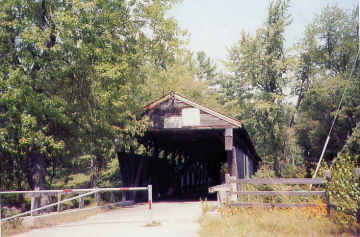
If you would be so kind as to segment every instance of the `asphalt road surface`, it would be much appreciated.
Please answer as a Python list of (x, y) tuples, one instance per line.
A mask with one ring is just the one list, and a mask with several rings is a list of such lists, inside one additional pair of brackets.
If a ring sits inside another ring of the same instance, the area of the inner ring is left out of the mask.
[[(118, 236), (127, 237), (196, 237), (199, 230), (199, 225), (198, 220), (201, 214), (201, 206), (200, 202), (158, 202), (153, 204), (152, 214), (151, 215), (146, 204), (139, 204), (132, 206), (126, 207), (87, 218), (83, 221), (66, 224), (58, 225), (50, 228), (38, 229), (18, 235), (17, 237), (101, 237), (120, 237)], [(156, 226), (147, 227), (151, 220), (160, 222), (160, 225)]]

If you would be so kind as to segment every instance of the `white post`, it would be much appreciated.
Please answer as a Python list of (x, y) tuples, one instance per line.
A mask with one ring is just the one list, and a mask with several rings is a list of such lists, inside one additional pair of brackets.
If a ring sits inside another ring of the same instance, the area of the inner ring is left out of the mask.
[(60, 212), (61, 210), (61, 203), (60, 205), (61, 198), (61, 194), (60, 191), (57, 195), (58, 202), (57, 207), (57, 211)]
[(115, 196), (114, 192), (111, 191), (110, 194), (110, 201), (111, 203), (115, 203)]
[(152, 185), (148, 185), (148, 204), (150, 219), (150, 225), (153, 221), (152, 210)]
[(152, 185), (148, 185), (148, 196), (149, 210), (152, 210)]
[[(100, 200), (101, 198), (100, 193), (98, 190), (95, 194), (96, 205), (99, 206), (100, 206)], [(94, 188), (97, 190), (98, 188), (99, 187)]]
[[(31, 207), (30, 211), (31, 209), (30, 215), (33, 216), (33, 211), (36, 207), (35, 206), (35, 198), (36, 197), (32, 196), (31, 201), (31, 205), (30, 209)], [(32, 195), (37, 195), (35, 193)]]
[(85, 208), (84, 207), (84, 197), (80, 197), (79, 200), (79, 209)]

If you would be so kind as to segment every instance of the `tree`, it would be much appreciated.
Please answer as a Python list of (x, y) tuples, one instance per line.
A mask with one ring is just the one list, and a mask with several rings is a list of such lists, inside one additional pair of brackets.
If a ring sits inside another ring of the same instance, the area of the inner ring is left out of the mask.
[(196, 53), (196, 65), (198, 69), (197, 75), (197, 79), (201, 81), (207, 81), (212, 84), (213, 84), (216, 82), (217, 76), (217, 69), (216, 64), (213, 63), (210, 58), (206, 56), (205, 52), (201, 51), (200, 51)]
[(100, 169), (109, 158), (109, 154), (114, 147), (113, 140), (129, 127), (143, 126), (142, 121), (138, 122), (135, 117), (141, 110), (144, 99), (142, 93), (147, 72), (143, 70), (146, 64), (153, 64), (164, 69), (171, 59), (178, 44), (176, 22), (164, 16), (164, 11), (173, 5), (172, 0), (141, 1), (105, 1), (99, 0), (83, 1), (73, 0), (65, 2), (61, 1), (42, 1), (3, 0), (0, 12), (0, 115), (1, 165), (9, 169), (1, 169), (6, 175), (8, 183), (0, 183), (10, 188), (14, 172), (23, 171), (31, 188), (44, 188), (48, 183), (48, 167), (52, 164), (60, 164), (80, 154), (89, 154), (95, 171)]
[(296, 91), (298, 95), (298, 102), (297, 107), (299, 112), (295, 121), (295, 128), (298, 139), (298, 143), (302, 148), (308, 170), (308, 175), (311, 175), (311, 170), (319, 159), (325, 141), (332, 123), (343, 92), (345, 97), (328, 146), (325, 155), (325, 160), (329, 162), (335, 157), (342, 148), (359, 120), (359, 107), (360, 103), (359, 96), (360, 89), (358, 80), (359, 70), (357, 66), (352, 78), (349, 78), (351, 69), (355, 58), (358, 45), (357, 30), (358, 25), (357, 10), (349, 13), (335, 6), (328, 6), (321, 13), (307, 28), (300, 53), (300, 62), (297, 69), (298, 73)]
[[(216, 91), (211, 87), (212, 83), (215, 78), (208, 77), (210, 79), (202, 78), (204, 79), (199, 78), (199, 74), (204, 68), (200, 65), (197, 57), (194, 58), (193, 53), (185, 49), (179, 48), (176, 52), (176, 56), (172, 62), (168, 64), (166, 70), (148, 64), (145, 71), (149, 72), (146, 81), (146, 89), (148, 97), (148, 103), (163, 96), (168, 94), (170, 91), (174, 91), (183, 95), (197, 102), (218, 110), (223, 112), (223, 109), (216, 99), (217, 97)], [(217, 74), (215, 65), (211, 66), (207, 65), (211, 67), (211, 75), (215, 75)], [(207, 58), (208, 62), (212, 62), (210, 58)], [(202, 75), (207, 77), (205, 72)], [(202, 55), (206, 58), (205, 54)]]
[(263, 27), (257, 30), (255, 37), (243, 32), (241, 40), (230, 49), (226, 65), (229, 72), (220, 83), (223, 96), (223, 101), (225, 105), (230, 104), (237, 104), (239, 110), (237, 115), (244, 123), (253, 139), (258, 152), (263, 159), (265, 164), (270, 165), (274, 165), (278, 170), (278, 161), (284, 146), (285, 132), (285, 126), (288, 119), (288, 113), (285, 98), (284, 90), (287, 84), (290, 61), (284, 45), (284, 30), (291, 22), (290, 17), (287, 12), (289, 7), (289, 1), (282, 1), (278, 0), (271, 2), (268, 8), (268, 15)]

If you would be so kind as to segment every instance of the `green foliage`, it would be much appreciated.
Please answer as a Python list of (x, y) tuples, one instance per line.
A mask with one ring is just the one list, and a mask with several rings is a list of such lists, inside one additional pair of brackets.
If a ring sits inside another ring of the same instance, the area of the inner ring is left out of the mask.
[(235, 113), (243, 122), (254, 142), (258, 152), (266, 165), (274, 166), (278, 170), (279, 159), (282, 155), (286, 138), (286, 126), (289, 120), (289, 112), (286, 104), (284, 90), (289, 79), (288, 71), (291, 64), (291, 57), (288, 56), (284, 44), (284, 33), (285, 27), (289, 25), (291, 21), (287, 12), (289, 7), (289, 1), (282, 1), (271, 1), (268, 11), (268, 15), (263, 27), (257, 30), (255, 36), (243, 33), (240, 41), (229, 50), (228, 60), (226, 64), (229, 73), (224, 75), (220, 83), (222, 95), (222, 101), (225, 106), (236, 107)]
[(359, 207), (360, 199), (360, 189), (359, 178), (355, 179), (353, 172), (353, 169), (356, 167), (354, 159), (348, 152), (339, 156), (334, 165), (331, 169), (331, 180), (329, 184), (328, 190), (328, 194), (331, 199), (331, 203), (335, 205), (338, 212), (334, 217), (337, 221), (337, 222), (347, 226), (350, 226), (356, 223), (357, 212)]
[[(208, 106), (222, 112), (224, 109), (219, 104), (217, 100), (217, 95), (214, 89), (209, 87), (215, 78), (215, 65), (211, 64), (210, 60), (204, 53), (200, 53), (202, 59), (194, 58), (192, 53), (186, 50), (179, 50), (173, 62), (168, 64), (166, 71), (150, 65), (146, 65), (146, 70), (149, 73), (146, 82), (146, 87), (145, 89), (148, 96), (148, 102), (151, 102), (155, 99), (157, 99), (167, 94), (171, 91), (174, 91), (201, 104)], [(203, 66), (201, 60), (206, 60), (209, 64), (205, 63), (205, 61)]]
[(213, 63), (210, 58), (206, 56), (205, 52), (201, 51), (196, 54), (196, 61), (198, 69), (197, 75), (197, 79), (201, 81), (203, 81), (205, 80), (211, 83), (212, 84), (214, 84), (217, 78), (217, 69), (216, 64)]
[[(1, 223), (4, 225), (4, 229), (5, 231), (10, 228), (11, 229), (13, 229), (22, 226), (23, 222), (23, 219), (19, 217), (18, 217), (4, 223)], [(21, 210), (14, 208), (3, 207), (2, 210), (3, 218), (10, 217), (18, 214), (21, 213)]]
[(350, 226), (355, 223), (360, 206), (360, 177), (356, 177), (354, 174), (354, 168), (357, 168), (360, 162), (360, 123), (358, 123), (351, 135), (347, 140), (345, 145), (341, 152), (333, 162), (330, 170), (331, 172), (331, 180), (329, 184), (328, 193), (331, 199), (332, 204), (336, 205), (337, 214), (335, 217), (339, 223), (348, 226)]
[[(55, 1), (40, 1), (4, 0), (0, 12), (0, 135), (1, 189), (22, 188), (32, 187), (40, 183), (33, 178), (35, 171), (44, 176), (55, 176), (59, 168), (68, 166), (72, 159), (84, 154), (89, 154), (92, 166), (92, 182), (95, 184), (101, 176), (101, 170), (105, 168), (114, 153), (114, 138), (125, 136), (133, 138), (141, 134), (146, 123), (137, 119), (147, 98), (143, 97), (144, 81), (148, 74), (144, 69), (149, 64), (157, 68), (165, 68), (173, 59), (175, 52), (179, 45), (177, 24), (173, 19), (165, 17), (165, 11), (173, 5), (173, 0), (146, 1), (103, 1), (99, 0), (83, 1), (72, 0), (67, 2)], [(51, 174), (45, 172), (55, 171)]]
[(357, 9), (352, 12), (348, 12), (335, 6), (328, 6), (314, 19), (313, 23), (307, 27), (303, 41), (299, 45), (299, 58), (296, 73), (296, 78), (294, 92), (298, 96), (297, 109), (297, 114), (294, 127), (297, 138), (297, 142), (303, 151), (308, 176), (310, 176), (315, 165), (319, 158), (342, 95), (345, 93), (342, 107), (341, 108), (324, 157), (327, 162), (331, 161), (342, 149), (348, 136), (356, 125), (360, 118), (359, 110), (360, 100), (359, 94), (360, 90), (358, 79), (359, 67), (355, 68), (354, 78), (349, 78), (350, 71), (353, 65), (358, 45), (358, 39), (357, 34), (358, 24)]

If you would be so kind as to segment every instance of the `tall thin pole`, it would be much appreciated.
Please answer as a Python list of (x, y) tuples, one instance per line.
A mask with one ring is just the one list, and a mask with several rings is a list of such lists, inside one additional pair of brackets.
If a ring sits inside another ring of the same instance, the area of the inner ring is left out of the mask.
[(1, 194), (0, 196), (0, 237), (2, 237), (2, 223), (1, 219), (2, 221), (1, 216), (2, 215), (1, 208), (2, 210), (1, 201)]

